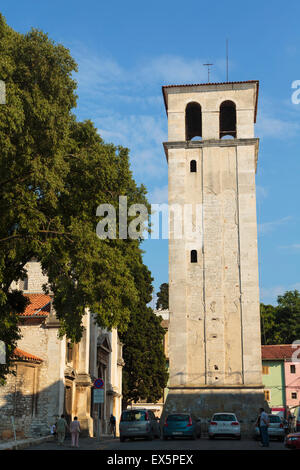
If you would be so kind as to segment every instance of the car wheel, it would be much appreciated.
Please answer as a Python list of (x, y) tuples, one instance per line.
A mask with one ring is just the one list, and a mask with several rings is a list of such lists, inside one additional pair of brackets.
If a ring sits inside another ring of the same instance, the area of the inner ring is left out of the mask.
[(153, 439), (153, 435), (151, 432), (147, 438), (147, 440), (152, 441)]
[(163, 440), (166, 440), (164, 441), (168, 440), (168, 437), (167, 436), (163, 436)]
[(197, 436), (195, 432), (192, 436), (192, 439), (195, 440), (197, 439)]
[(125, 442), (125, 437), (120, 436), (120, 442)]
[(214, 436), (209, 436), (209, 439), (212, 440), (214, 439)]
[(237, 440), (241, 440), (241, 436), (242, 435), (236, 437)]

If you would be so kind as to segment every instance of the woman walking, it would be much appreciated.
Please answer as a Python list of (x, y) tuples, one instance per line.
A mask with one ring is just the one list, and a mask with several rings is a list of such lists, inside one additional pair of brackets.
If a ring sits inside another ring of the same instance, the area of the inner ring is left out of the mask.
[(73, 421), (71, 422), (70, 426), (70, 430), (72, 438), (72, 447), (79, 447), (79, 438), (80, 428), (80, 424), (77, 417), (75, 416)]

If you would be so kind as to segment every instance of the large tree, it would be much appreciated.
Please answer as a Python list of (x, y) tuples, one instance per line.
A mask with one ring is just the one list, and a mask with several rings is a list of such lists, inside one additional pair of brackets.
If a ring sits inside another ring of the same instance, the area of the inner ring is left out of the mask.
[(132, 265), (135, 282), (139, 292), (139, 300), (134, 310), (131, 314), (129, 326), (126, 332), (120, 335), (124, 344), (123, 357), (124, 355), (125, 366), (123, 370), (123, 401), (125, 406), (130, 403), (139, 401), (156, 402), (162, 397), (163, 391), (167, 384), (168, 376), (166, 359), (164, 353), (163, 340), (165, 332), (161, 325), (162, 318), (155, 315), (152, 309), (146, 305), (151, 301), (152, 287), (152, 280), (150, 272), (143, 264), (140, 257), (139, 262)]
[(261, 320), (262, 340), (262, 344), (290, 344), (299, 339), (300, 337), (300, 294), (298, 290), (288, 291), (282, 296), (278, 296), (277, 301), (278, 305), (276, 306), (261, 304)]
[(0, 105), (0, 329), (0, 339), (7, 344), (7, 364), (0, 366), (0, 379), (7, 373), (11, 355), (19, 337), (18, 314), (24, 310), (27, 301), (20, 290), (10, 291), (11, 282), (26, 276), (25, 266), (33, 257), (39, 260), (49, 279), (49, 286), (54, 294), (54, 304), (61, 323), (61, 334), (66, 334), (74, 341), (79, 341), (82, 332), (81, 320), (87, 308), (96, 313), (98, 324), (109, 328), (116, 327), (121, 331), (126, 328), (130, 315), (138, 300), (138, 294), (132, 269), (132, 260), (140, 256), (139, 240), (100, 240), (96, 234), (96, 209), (100, 203), (112, 203), (118, 214), (118, 195), (128, 195), (128, 204), (137, 203), (147, 204), (144, 186), (137, 187), (130, 171), (128, 150), (104, 143), (91, 122), (77, 123), (72, 111), (76, 104), (76, 83), (72, 77), (76, 65), (67, 49), (51, 41), (45, 33), (35, 30), (23, 35), (11, 30), (0, 14), (0, 77), (6, 83), (6, 105)]

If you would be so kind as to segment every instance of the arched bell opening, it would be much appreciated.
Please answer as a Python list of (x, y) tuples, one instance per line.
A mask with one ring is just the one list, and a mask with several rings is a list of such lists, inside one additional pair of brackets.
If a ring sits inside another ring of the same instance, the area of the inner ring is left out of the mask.
[(202, 139), (202, 115), (200, 103), (192, 102), (188, 103), (186, 107), (185, 118), (186, 140), (188, 141), (197, 138), (197, 140)]
[(236, 138), (237, 134), (236, 129), (236, 106), (234, 102), (228, 100), (223, 102), (220, 106), (220, 114), (219, 112), (220, 120), (220, 139), (225, 138)]

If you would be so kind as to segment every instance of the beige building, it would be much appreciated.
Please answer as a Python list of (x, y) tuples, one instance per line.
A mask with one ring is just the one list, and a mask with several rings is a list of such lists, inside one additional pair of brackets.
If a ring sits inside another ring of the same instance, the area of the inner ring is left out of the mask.
[[(40, 263), (32, 261), (26, 265), (27, 279), (16, 284), (29, 297), (30, 303), (20, 318), (21, 338), (16, 349), (13, 367), (16, 375), (9, 375), (6, 386), (0, 388), (0, 433), (7, 434), (12, 428), (12, 417), (14, 420), (16, 429), (20, 435), (42, 435), (49, 434), (50, 427), (55, 421), (57, 416), (65, 413), (68, 422), (77, 415), (84, 435), (96, 436), (99, 428), (102, 434), (108, 432), (109, 413), (115, 413), (118, 420), (120, 414), (122, 393), (122, 347), (116, 329), (109, 332), (101, 330), (95, 323), (92, 313), (87, 312), (83, 319), (84, 332), (80, 343), (72, 345), (65, 337), (61, 339), (58, 337), (59, 323), (52, 305), (52, 297), (43, 293), (42, 285), (47, 283), (47, 279), (42, 273)], [(104, 379), (104, 402), (101, 406), (93, 403), (93, 381), (99, 377)]]
[[(169, 308), (170, 312), (169, 345), (170, 374), (169, 391), (164, 412), (189, 410), (202, 419), (210, 418), (213, 412), (224, 411), (236, 412), (244, 422), (244, 429), (251, 427), (251, 421), (257, 414), (258, 407), (264, 404), (261, 371), (260, 324), (259, 301), (256, 204), (255, 176), (257, 164), (259, 139), (254, 136), (259, 83), (255, 81), (193, 85), (163, 86), (163, 93), (168, 119), (168, 142), (163, 143), (168, 163), (170, 224), (169, 231)], [(191, 218), (187, 217), (192, 207)]]

